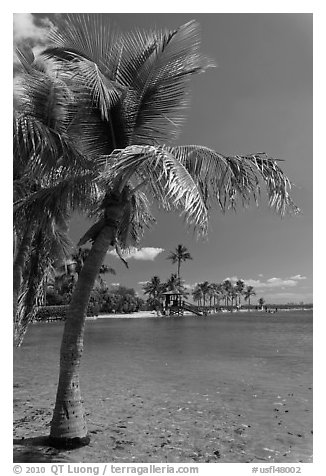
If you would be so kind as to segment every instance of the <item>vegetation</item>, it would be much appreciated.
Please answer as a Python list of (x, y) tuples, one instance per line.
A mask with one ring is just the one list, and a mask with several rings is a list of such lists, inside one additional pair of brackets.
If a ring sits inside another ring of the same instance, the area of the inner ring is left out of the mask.
[[(265, 182), (270, 206), (282, 213), (296, 209), (288, 194), (289, 182), (275, 160), (264, 154), (225, 156), (203, 146), (171, 146), (179, 133), (188, 101), (190, 78), (212, 66), (212, 62), (200, 53), (198, 24), (190, 22), (173, 31), (120, 34), (109, 30), (102, 15), (77, 15), (60, 18), (50, 37), (52, 46), (41, 53), (44, 62), (41, 67), (30, 51), (20, 53), (23, 72), (21, 90), (14, 118), (14, 163), (23, 164), (23, 175), (37, 181), (37, 186), (29, 188), (14, 206), (17, 238), (16, 297), (21, 292), (24, 270), (32, 256), (31, 236), (35, 241), (35, 258), (41, 259), (41, 250), (50, 248), (41, 246), (44, 223), (58, 224), (60, 219), (67, 220), (74, 210), (93, 217), (95, 223), (79, 241), (79, 247), (91, 241), (90, 252), (84, 261), (72, 293), (61, 346), (59, 382), (50, 433), (52, 445), (66, 447), (89, 443), (89, 438), (79, 386), (79, 370), (83, 349), (83, 338), (87, 306), (108, 249), (114, 247), (119, 255), (121, 249), (139, 243), (146, 227), (153, 223), (149, 205), (155, 199), (165, 210), (176, 210), (182, 213), (187, 223), (195, 228), (198, 234), (206, 234), (210, 209), (219, 208), (222, 212), (257, 199), (261, 182)], [(43, 265), (36, 268), (41, 280), (49, 262), (42, 258)], [(35, 303), (35, 287), (29, 286), (30, 302)]]
[(149, 296), (147, 300), (147, 305), (150, 310), (154, 309), (156, 310), (161, 307), (162, 301), (163, 293), (169, 291), (174, 291), (181, 294), (183, 296), (187, 298), (188, 294), (180, 278), (178, 278), (177, 274), (171, 274), (171, 275), (166, 282), (162, 282), (158, 276), (153, 276), (150, 281), (146, 282), (143, 286), (143, 290), (144, 294)]
[[(255, 295), (255, 293), (252, 286), (245, 287), (245, 282), (241, 279), (237, 280), (236, 284), (232, 284), (231, 280), (227, 279), (220, 283), (210, 283), (206, 281), (202, 283), (198, 283), (193, 290), (192, 293), (193, 300), (200, 306), (208, 306), (216, 308), (221, 307), (221, 303), (226, 308), (230, 307), (231, 309), (235, 307), (242, 307), (241, 300), (242, 296), (246, 301), (250, 296)], [(250, 295), (248, 295), (248, 290), (250, 291)], [(250, 299), (249, 301), (249, 308), (250, 306)]]
[(177, 263), (177, 276), (180, 280), (180, 270), (181, 262), (184, 262), (188, 260), (192, 260), (193, 259), (186, 247), (181, 244), (179, 244), (176, 249), (175, 251), (170, 251), (170, 253), (167, 259), (171, 260), (173, 264)]

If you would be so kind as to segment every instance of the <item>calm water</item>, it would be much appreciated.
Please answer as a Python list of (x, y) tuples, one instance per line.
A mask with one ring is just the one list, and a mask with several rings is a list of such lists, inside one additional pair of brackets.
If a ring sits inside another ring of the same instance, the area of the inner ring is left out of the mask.
[[(299, 311), (273, 314), (257, 313), (237, 313), (205, 317), (126, 319), (104, 319), (87, 322), (81, 373), (81, 384), (86, 404), (94, 412), (94, 402), (126, 396), (140, 395), (158, 404), (162, 401), (173, 402), (182, 407), (187, 400), (199, 403), (204, 401), (210, 415), (213, 410), (217, 396), (223, 402), (225, 411), (250, 421), (255, 420), (257, 424), (252, 436), (252, 451), (257, 454), (256, 444), (265, 439), (265, 445), (271, 446), (270, 441), (273, 434), (279, 445), (283, 436), (276, 433), (281, 427), (276, 419), (281, 404), (286, 408), (282, 424), (289, 436), (295, 432), (305, 436), (305, 440), (300, 436), (297, 459), (301, 456), (307, 459), (312, 452), (310, 435), (312, 424), (312, 311)], [(59, 350), (63, 325), (58, 323), (32, 325), (21, 349), (14, 350), (14, 379), (27, 395), (37, 394), (38, 398), (51, 396), (51, 405), (54, 401), (58, 372)], [(102, 406), (98, 411), (99, 422), (105, 416)]]

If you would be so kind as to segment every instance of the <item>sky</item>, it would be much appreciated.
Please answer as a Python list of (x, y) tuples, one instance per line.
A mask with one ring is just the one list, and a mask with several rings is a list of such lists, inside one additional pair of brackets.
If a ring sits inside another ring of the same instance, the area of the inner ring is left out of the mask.
[[(178, 215), (158, 211), (155, 203), (152, 207), (158, 223), (144, 237), (140, 248), (128, 258), (129, 270), (110, 252), (105, 261), (116, 269), (116, 275), (107, 277), (107, 282), (132, 287), (141, 295), (142, 284), (156, 274), (165, 281), (176, 269), (167, 258), (168, 252), (181, 244), (187, 247), (193, 258), (182, 265), (181, 274), (186, 285), (190, 288), (201, 281), (220, 282), (227, 278), (241, 279), (256, 289), (256, 300), (263, 296), (267, 303), (312, 302), (313, 230), (313, 76), (312, 13), (260, 13), (126, 14), (105, 14), (111, 25), (117, 24), (124, 32), (137, 27), (148, 29), (155, 26), (174, 28), (194, 18), (201, 26), (202, 52), (215, 60), (218, 66), (195, 78), (192, 85), (192, 104), (178, 144), (195, 144), (207, 146), (226, 155), (266, 152), (270, 156), (284, 160), (282, 167), (293, 183), (292, 197), (302, 211), (302, 215), (279, 217), (262, 201), (261, 206), (222, 215), (219, 210), (212, 214), (207, 238), (198, 240)], [(14, 15), (14, 43), (30, 41), (37, 53), (45, 40), (51, 18), (51, 14), (37, 15), (23, 13)], [(84, 233), (87, 225), (82, 217), (74, 217), (70, 227), (70, 233), (75, 244)]]

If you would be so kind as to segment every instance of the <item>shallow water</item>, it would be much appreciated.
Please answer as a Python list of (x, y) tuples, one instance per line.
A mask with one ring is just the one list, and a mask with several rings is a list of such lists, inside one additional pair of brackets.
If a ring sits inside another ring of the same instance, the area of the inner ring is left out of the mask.
[[(126, 319), (103, 319), (86, 322), (85, 345), (81, 371), (81, 384), (89, 419), (89, 428), (95, 433), (104, 431), (105, 438), (96, 437), (92, 449), (80, 449), (76, 454), (85, 461), (98, 451), (92, 462), (112, 460), (147, 462), (170, 461), (229, 462), (269, 461), (280, 462), (311, 461), (312, 447), (312, 312), (296, 311), (273, 314), (259, 313), (236, 313), (205, 317)], [(14, 351), (14, 377), (18, 403), (31, 412), (43, 403), (43, 421), (48, 424), (54, 402), (58, 370), (58, 359), (62, 328), (61, 322), (32, 325), (21, 349)], [(116, 431), (125, 433), (118, 441), (129, 442), (117, 448), (110, 443)], [(168, 431), (170, 435), (165, 446), (154, 445), (155, 438), (166, 436)], [(22, 437), (24, 430), (23, 421), (15, 437)], [(217, 461), (213, 449), (219, 447)], [(181, 450), (177, 452), (178, 443)]]

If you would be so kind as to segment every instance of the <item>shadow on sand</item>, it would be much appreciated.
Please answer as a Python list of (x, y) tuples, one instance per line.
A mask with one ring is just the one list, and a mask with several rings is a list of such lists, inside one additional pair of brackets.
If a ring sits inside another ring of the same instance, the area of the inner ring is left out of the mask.
[(13, 463), (39, 463), (62, 462), (62, 463), (69, 462), (76, 462), (67, 453), (67, 451), (55, 449), (49, 445), (49, 436), (38, 436), (29, 438), (13, 439)]

